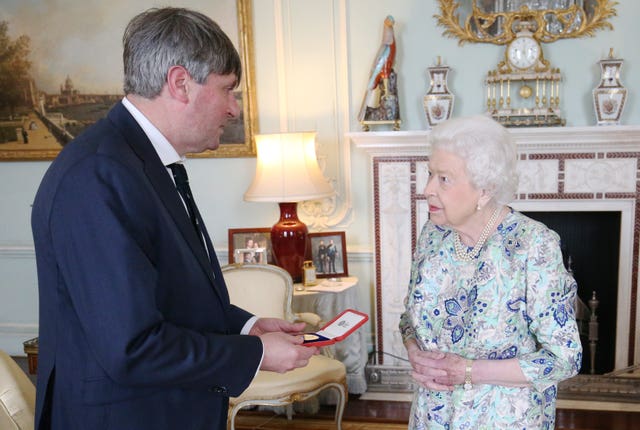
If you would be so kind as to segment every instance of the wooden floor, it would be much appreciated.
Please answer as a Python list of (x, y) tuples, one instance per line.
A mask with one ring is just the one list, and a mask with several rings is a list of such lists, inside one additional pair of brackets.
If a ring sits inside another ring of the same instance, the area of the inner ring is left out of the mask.
[[(350, 395), (345, 410), (342, 425), (343, 430), (407, 430), (410, 403), (405, 402), (365, 400), (361, 400), (356, 396)], [(327, 406), (322, 406), (319, 412), (313, 415), (295, 414), (292, 420), (287, 420), (285, 416), (277, 415), (267, 412), (241, 411), (236, 420), (236, 430), (260, 429), (269, 430), (285, 429), (304, 430), (314, 430), (335, 429), (334, 418), (335, 408)]]
[[(287, 429), (302, 430), (327, 430), (336, 428), (334, 422), (327, 419), (311, 419), (313, 418), (301, 419), (295, 418), (289, 421), (282, 418), (260, 419), (253, 417), (243, 417), (236, 422), (236, 430), (246, 430), (250, 429), (273, 430)], [(342, 426), (342, 430), (407, 430), (407, 424), (389, 423), (367, 422), (347, 421), (343, 420)]]
[[(410, 410), (410, 403), (406, 402), (371, 400), (361, 400), (356, 396), (351, 395), (347, 404), (343, 420), (343, 430), (393, 430), (406, 429)], [(296, 414), (292, 420), (288, 420), (283, 416), (261, 411), (240, 411), (236, 421), (236, 430), (242, 430), (256, 429), (267, 430), (287, 429), (292, 430), (315, 430), (336, 429), (333, 420), (334, 408), (323, 406), (317, 414), (312, 415)], [(557, 411), (556, 430), (640, 430), (640, 413), (575, 410), (562, 410)]]
[[(358, 396), (350, 395), (343, 418), (343, 430), (394, 430), (407, 429), (408, 420), (411, 403), (400, 401), (362, 400)], [(250, 411), (241, 411), (236, 420), (236, 430), (258, 429), (265, 430), (323, 430), (336, 429), (333, 420), (335, 408), (327, 406), (322, 406), (319, 412), (313, 415), (296, 414), (291, 421), (282, 416), (267, 412)], [(640, 412), (615, 412), (559, 409), (557, 413), (556, 430), (640, 430)], [(26, 358), (16, 358), (17, 363), (26, 371), (27, 367)], [(35, 384), (35, 376), (29, 375), (32, 379)]]

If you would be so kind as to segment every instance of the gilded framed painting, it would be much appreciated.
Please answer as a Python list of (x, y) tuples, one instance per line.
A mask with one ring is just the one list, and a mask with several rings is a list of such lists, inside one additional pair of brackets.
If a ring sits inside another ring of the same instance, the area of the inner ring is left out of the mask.
[[(158, 5), (156, 0), (114, 0), (107, 2), (76, 2), (70, 8), (67, 0), (36, 0), (26, 3), (22, 0), (4, 0), (0, 13), (0, 76), (11, 76), (11, 79), (0, 79), (0, 161), (35, 160), (50, 160), (56, 157), (63, 146), (107, 113), (111, 107), (122, 99), (122, 34), (129, 20), (138, 13)], [(175, 0), (171, 6), (192, 8), (209, 16), (220, 25), (234, 43), (240, 55), (243, 67), (242, 79), (235, 95), (241, 108), (241, 115), (226, 126), (219, 149), (198, 154), (192, 157), (246, 157), (255, 156), (254, 134), (257, 128), (254, 81), (252, 17), (251, 0)]]

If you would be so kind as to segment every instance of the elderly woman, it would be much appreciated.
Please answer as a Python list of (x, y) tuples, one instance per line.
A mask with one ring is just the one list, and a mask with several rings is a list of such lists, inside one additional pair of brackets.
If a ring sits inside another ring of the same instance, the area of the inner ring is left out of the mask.
[(581, 366), (582, 350), (574, 313), (577, 285), (564, 266), (557, 233), (505, 205), (515, 196), (517, 182), (515, 145), (504, 128), (486, 116), (452, 119), (435, 127), (430, 136), (429, 178), (424, 193), (429, 205), (429, 218), (420, 235), (413, 258), (410, 283), (400, 327), (418, 387), (414, 397), (409, 429), (554, 429), (557, 382), (577, 374)]

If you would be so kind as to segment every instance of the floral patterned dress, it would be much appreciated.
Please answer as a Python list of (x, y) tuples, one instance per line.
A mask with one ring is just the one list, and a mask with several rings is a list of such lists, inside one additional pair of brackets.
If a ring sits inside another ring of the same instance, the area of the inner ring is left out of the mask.
[(409, 425), (409, 429), (509, 429), (554, 429), (557, 382), (577, 374), (582, 363), (582, 350), (574, 313), (577, 285), (564, 267), (557, 234), (538, 222), (511, 210), (486, 243), (477, 259), (471, 262), (458, 261), (455, 256), (453, 230), (427, 222), (422, 230), (413, 259), (409, 289), (400, 323), (400, 329), (404, 340), (415, 339), (421, 349), (451, 352), (472, 359), (502, 359), (517, 358), (524, 374), (532, 385), (525, 387), (514, 387), (474, 384), (471, 391), (457, 385), (453, 391), (434, 391), (421, 387), (415, 392)]

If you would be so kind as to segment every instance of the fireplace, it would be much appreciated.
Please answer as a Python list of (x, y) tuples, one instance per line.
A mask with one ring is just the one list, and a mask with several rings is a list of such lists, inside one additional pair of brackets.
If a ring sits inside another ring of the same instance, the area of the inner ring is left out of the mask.
[[(640, 334), (637, 329), (639, 235), (640, 229), (640, 126), (602, 126), (598, 127), (559, 127), (510, 129), (518, 145), (520, 182), (516, 200), (511, 205), (515, 209), (539, 218), (562, 236), (564, 258), (571, 256), (573, 272), (579, 284), (579, 296), (586, 304), (595, 290), (600, 304), (597, 311), (600, 326), (600, 337), (596, 361), (596, 373), (606, 372), (640, 362)], [(403, 131), (399, 132), (350, 133), (352, 144), (370, 155), (374, 209), (376, 316), (375, 365), (388, 369), (386, 374), (391, 385), (396, 381), (394, 376), (408, 367), (405, 351), (397, 328), (409, 280), (411, 257), (417, 236), (428, 215), (426, 202), (421, 194), (426, 182), (427, 143), (428, 131)], [(589, 363), (584, 362), (582, 367), (589, 369)]]
[[(572, 273), (577, 283), (579, 300), (577, 307), (584, 355), (581, 373), (590, 373), (592, 368), (597, 375), (614, 371), (614, 355), (608, 352), (616, 350), (615, 336), (608, 335), (616, 332), (618, 285), (618, 274), (621, 213), (616, 211), (573, 211), (569, 212), (548, 210), (550, 211), (524, 212), (527, 216), (540, 221), (559, 234), (561, 241), (561, 248), (565, 265)], [(589, 320), (591, 313), (588, 305), (590, 299), (595, 296), (598, 302), (595, 310), (597, 315), (597, 338), (593, 367), (591, 362), (589, 336)]]

